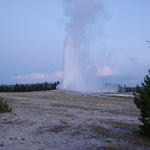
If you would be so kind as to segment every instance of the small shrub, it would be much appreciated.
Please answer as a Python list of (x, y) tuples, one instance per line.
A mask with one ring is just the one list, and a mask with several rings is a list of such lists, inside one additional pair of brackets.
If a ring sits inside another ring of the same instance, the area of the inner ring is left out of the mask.
[(10, 112), (11, 110), (11, 109), (7, 103), (4, 99), (0, 97), (0, 113)]
[(150, 71), (149, 69), (149, 74), (145, 76), (144, 81), (145, 82), (143, 82), (141, 87), (137, 86), (135, 95), (134, 96), (134, 102), (136, 105), (138, 109), (140, 109), (141, 114), (139, 115), (141, 115), (139, 119), (142, 123), (142, 125), (140, 125), (140, 133), (145, 136), (150, 137)]

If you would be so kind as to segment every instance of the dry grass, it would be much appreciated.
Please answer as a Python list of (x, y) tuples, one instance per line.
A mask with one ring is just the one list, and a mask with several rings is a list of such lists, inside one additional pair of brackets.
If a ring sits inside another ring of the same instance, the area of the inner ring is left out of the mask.
[(55, 103), (51, 104), (51, 106), (56, 107), (64, 107), (69, 108), (80, 109), (88, 111), (88, 110), (92, 111), (90, 110), (99, 110), (99, 109), (87, 107), (86, 106), (72, 105), (67, 104), (69, 105), (65, 104), (64, 104)]
[[(78, 145), (82, 147), (82, 150), (136, 150), (139, 148), (142, 150), (150, 150), (150, 140), (143, 137), (138, 134), (139, 128), (138, 126), (140, 122), (138, 120), (139, 112), (133, 102), (132, 98), (114, 97), (107, 97), (93, 96), (63, 91), (49, 91), (47, 92), (17, 93), (0, 93), (0, 96), (4, 97), (11, 105), (13, 110), (13, 113), (6, 114), (6, 116), (0, 116), (0, 143), (6, 143), (6, 149), (4, 144), (3, 149), (5, 150), (9, 149), (9, 140), (10, 136), (18, 137), (18, 133), (22, 138), (29, 139), (25, 142), (30, 144), (30, 140), (37, 145), (30, 145), (31, 149), (41, 149), (37, 146), (39, 141), (44, 145), (46, 150), (51, 146), (56, 148), (58, 150), (64, 149), (66, 150), (71, 150), (70, 146), (74, 147), (74, 150), (78, 150)], [(26, 149), (27, 144), (20, 145), (20, 141), (16, 141), (14, 148), (13, 150), (15, 150), (15, 145), (18, 149), (18, 147), (24, 146), (24, 149)], [(83, 149), (87, 145), (92, 149)], [(67, 146), (64, 148), (64, 142)], [(24, 137), (26, 134), (26, 138)]]
[(53, 127), (50, 129), (50, 132), (59, 133), (64, 131), (69, 128), (71, 128), (71, 126), (69, 125), (57, 125)]
[(58, 111), (60, 112), (54, 111), (56, 112), (50, 112), (49, 110), (48, 114), (60, 116), (71, 117), (75, 116), (71, 113), (67, 112), (62, 112)]
[[(143, 137), (138, 134), (138, 126), (136, 125), (134, 129), (132, 125), (133, 124), (128, 124), (120, 123), (120, 126), (119, 123), (114, 123), (112, 124), (107, 122), (106, 126), (107, 125), (112, 125), (113, 128), (109, 129), (98, 125), (94, 125), (90, 126), (92, 130), (100, 136), (101, 136), (112, 139), (118, 141), (118, 142), (117, 146), (118, 144), (120, 145), (124, 145), (126, 143), (129, 148), (130, 146), (131, 145), (137, 147), (150, 147), (150, 139)], [(123, 127), (123, 130), (119, 130), (117, 129), (122, 129)], [(123, 143), (121, 142), (120, 144), (120, 141), (123, 141)], [(129, 129), (130, 127), (130, 131)]]

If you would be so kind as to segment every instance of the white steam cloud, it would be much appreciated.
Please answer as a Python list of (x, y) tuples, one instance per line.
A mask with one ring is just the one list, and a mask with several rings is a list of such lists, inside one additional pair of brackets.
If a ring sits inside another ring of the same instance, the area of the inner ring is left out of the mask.
[(65, 16), (67, 17), (68, 21), (66, 27), (66, 35), (64, 51), (64, 80), (63, 85), (65, 89), (84, 92), (93, 91), (97, 88), (95, 86), (94, 83), (94, 73), (89, 66), (90, 66), (89, 62), (88, 53), (89, 34), (96, 19), (98, 14), (102, 11), (102, 7), (101, 3), (97, 0), (63, 0), (65, 12)]

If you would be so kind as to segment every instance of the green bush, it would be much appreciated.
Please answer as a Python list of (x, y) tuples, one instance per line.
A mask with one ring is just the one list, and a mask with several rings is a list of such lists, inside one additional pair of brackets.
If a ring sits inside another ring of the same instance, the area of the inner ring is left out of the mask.
[(140, 133), (145, 136), (150, 137), (150, 71), (149, 69), (149, 74), (145, 76), (144, 81), (141, 86), (142, 87), (137, 86), (135, 95), (134, 96), (134, 102), (136, 105), (139, 110), (140, 108), (140, 117), (139, 119), (142, 123), (142, 125), (140, 125)]
[(0, 97), (0, 113), (10, 112), (11, 110), (11, 109), (7, 103), (4, 99)]

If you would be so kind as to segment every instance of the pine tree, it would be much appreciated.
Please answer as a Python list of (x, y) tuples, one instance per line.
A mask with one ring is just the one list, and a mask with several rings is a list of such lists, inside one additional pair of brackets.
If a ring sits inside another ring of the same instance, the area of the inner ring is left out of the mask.
[(140, 117), (139, 119), (142, 123), (143, 124), (139, 126), (141, 130), (140, 131), (141, 134), (146, 136), (149, 137), (150, 137), (150, 71), (149, 69), (149, 74), (145, 76), (144, 81), (141, 86), (142, 87), (137, 86), (135, 95), (134, 96), (134, 102), (136, 105), (139, 110), (140, 108)]

